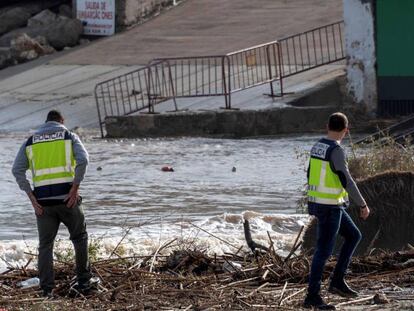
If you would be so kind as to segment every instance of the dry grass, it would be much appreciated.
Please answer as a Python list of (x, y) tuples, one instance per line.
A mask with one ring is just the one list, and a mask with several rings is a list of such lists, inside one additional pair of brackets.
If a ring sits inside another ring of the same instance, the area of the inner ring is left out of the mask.
[(408, 140), (403, 143), (398, 143), (390, 137), (385, 136), (381, 139), (373, 142), (367, 145), (351, 145), (352, 153), (349, 159), (349, 168), (352, 175), (357, 180), (366, 178), (390, 171), (399, 172), (410, 171), (414, 171), (414, 149), (412, 145)]

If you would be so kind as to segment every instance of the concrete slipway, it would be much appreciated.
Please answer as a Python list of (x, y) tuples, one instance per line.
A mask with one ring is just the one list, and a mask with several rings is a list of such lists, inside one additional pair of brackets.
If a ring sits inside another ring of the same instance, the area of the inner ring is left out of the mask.
[[(95, 101), (93, 92), (95, 83), (132, 70), (140, 66), (77, 65), (49, 65), (45, 64), (0, 80), (0, 131), (24, 131), (35, 128), (43, 122), (48, 110), (57, 108), (63, 112), (66, 119), (66, 123), (69, 128), (78, 127), (98, 128), (98, 119)], [(238, 93), (233, 96), (233, 107), (242, 109), (263, 109), (283, 107), (291, 101), (296, 99), (306, 92), (343, 74), (343, 65), (329, 65), (286, 80), (285, 91), (295, 93), (281, 98), (272, 99), (264, 95), (268, 90), (267, 86), (258, 87)], [(224, 98), (219, 97), (191, 100), (177, 100), (180, 109), (188, 108), (195, 111), (207, 109), (211, 110), (223, 106)], [(167, 104), (162, 104), (155, 109), (159, 112), (171, 110), (171, 106)], [(331, 104), (322, 101), (320, 105)]]
[[(93, 92), (96, 83), (133, 70), (147, 63), (151, 58), (186, 55), (195, 55), (223, 53), (261, 43), (340, 20), (342, 16), (342, 1), (338, 0), (328, 2), (320, 0), (277, 1), (271, 0), (239, 0), (237, 4), (233, 1), (211, 0), (187, 0), (181, 5), (160, 15), (141, 26), (133, 28), (124, 33), (32, 62), (0, 71), (0, 131), (24, 131), (34, 128), (43, 123), (47, 111), (53, 108), (59, 109), (64, 113), (68, 127), (98, 127), (98, 120)], [(280, 107), (323, 82), (334, 79), (343, 73), (343, 65), (329, 65), (289, 78), (285, 83), (285, 91), (296, 93), (280, 99), (272, 99), (262, 94), (268, 92), (267, 86), (251, 89), (234, 95), (232, 101), (233, 107), (244, 109), (263, 109)], [(204, 99), (178, 100), (179, 108), (188, 108), (192, 110), (211, 109), (222, 106), (224, 99), (218, 98)], [(156, 111), (165, 111), (171, 108), (161, 104)]]

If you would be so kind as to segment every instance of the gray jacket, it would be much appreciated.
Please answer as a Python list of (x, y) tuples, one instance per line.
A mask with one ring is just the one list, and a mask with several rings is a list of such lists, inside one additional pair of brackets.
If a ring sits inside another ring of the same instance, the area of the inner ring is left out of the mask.
[[(13, 165), (12, 172), (20, 189), (27, 193), (31, 193), (32, 189), (26, 175), (26, 172), (29, 168), (29, 162), (26, 153), (26, 148), (27, 140), (21, 147), (18, 152)], [(87, 166), (89, 162), (89, 156), (84, 146), (78, 136), (70, 131), (72, 142), (73, 151), (76, 162), (74, 182), (75, 184), (79, 184), (83, 181), (86, 171)], [(49, 121), (40, 127), (34, 134), (39, 134), (52, 133), (61, 130), (68, 130), (65, 126), (59, 122)]]

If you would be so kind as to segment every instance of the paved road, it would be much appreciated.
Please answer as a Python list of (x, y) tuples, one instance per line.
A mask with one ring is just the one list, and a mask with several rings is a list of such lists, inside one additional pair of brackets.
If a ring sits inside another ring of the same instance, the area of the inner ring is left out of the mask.
[(152, 59), (158, 57), (205, 55), (213, 55), (225, 53), (274, 40), (343, 19), (342, 14), (342, 0), (212, 0), (186, 0), (185, 2), (140, 26), (134, 28), (119, 35), (97, 41), (86, 47), (68, 54), (54, 61), (53, 64), (86, 64), (115, 65), (119, 64), (130, 65), (145, 64)]

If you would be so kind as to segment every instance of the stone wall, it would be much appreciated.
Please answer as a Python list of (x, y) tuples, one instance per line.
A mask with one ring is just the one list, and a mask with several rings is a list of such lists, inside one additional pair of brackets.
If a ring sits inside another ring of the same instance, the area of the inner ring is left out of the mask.
[(318, 86), (289, 100), (289, 107), (259, 110), (239, 110), (193, 111), (153, 114), (143, 114), (130, 116), (108, 117), (105, 121), (107, 136), (116, 138), (123, 137), (135, 138), (140, 137), (163, 137), (186, 136), (199, 136), (237, 138), (285, 134), (317, 132), (325, 130), (326, 121), (330, 114), (341, 109), (342, 101), (342, 95), (340, 91), (343, 79), (339, 78)]
[(116, 0), (116, 24), (118, 28), (124, 28), (140, 22), (141, 21), (146, 18), (161, 10), (162, 8), (173, 4), (173, 0)]
[(265, 110), (222, 111), (200, 112), (169, 113), (163, 114), (150, 114), (107, 118), (106, 123), (107, 137), (119, 138), (120, 137), (136, 138), (143, 137), (162, 137), (195, 136), (238, 138), (248, 137), (298, 133), (307, 133), (317, 131), (323, 131), (325, 126), (326, 121), (330, 114), (336, 111), (337, 107), (327, 106), (329, 107), (290, 107), (281, 109)]
[(375, 39), (374, 16), (374, 7), (373, 0), (343, 0), (344, 11), (345, 33), (345, 40), (347, 59), (347, 90), (353, 101), (358, 104), (365, 106), (369, 112), (375, 112), (377, 108), (377, 98), (376, 71), (375, 67), (376, 61)]

